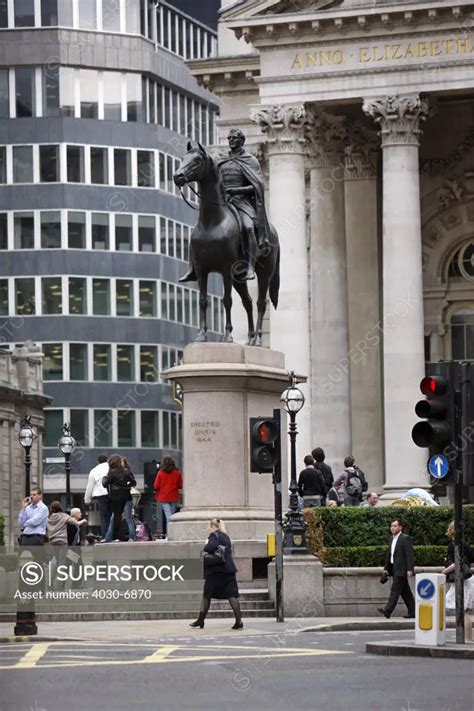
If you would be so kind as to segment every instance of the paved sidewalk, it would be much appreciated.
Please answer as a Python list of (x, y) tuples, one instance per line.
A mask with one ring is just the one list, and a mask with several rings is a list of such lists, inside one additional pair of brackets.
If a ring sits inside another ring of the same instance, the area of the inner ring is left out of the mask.
[[(233, 622), (232, 618), (206, 620), (205, 629), (190, 629), (189, 624), (192, 620), (177, 619), (173, 620), (156, 620), (81, 622), (38, 622), (38, 636), (57, 639), (83, 639), (99, 641), (127, 640), (134, 641), (182, 637), (196, 634), (201, 637), (208, 636), (237, 635), (294, 634), (307, 631), (402, 630), (414, 629), (414, 621), (399, 619), (388, 620), (377, 618), (287, 618), (284, 623), (277, 623), (273, 618), (244, 618), (244, 630), (237, 632), (230, 629)], [(4, 642), (13, 636), (13, 623), (0, 623), (0, 642)]]

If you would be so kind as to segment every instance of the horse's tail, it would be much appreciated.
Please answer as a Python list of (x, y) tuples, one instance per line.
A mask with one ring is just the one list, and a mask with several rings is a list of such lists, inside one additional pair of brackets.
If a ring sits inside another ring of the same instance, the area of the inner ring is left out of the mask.
[(270, 283), (269, 288), (269, 295), (272, 303), (275, 309), (277, 309), (278, 303), (279, 292), (280, 282), (280, 247), (278, 244), (278, 249), (275, 267)]

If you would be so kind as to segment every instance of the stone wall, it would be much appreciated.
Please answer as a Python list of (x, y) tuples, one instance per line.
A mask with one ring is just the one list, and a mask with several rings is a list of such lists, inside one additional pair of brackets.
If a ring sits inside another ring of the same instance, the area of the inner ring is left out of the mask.
[(44, 414), (43, 409), (52, 399), (43, 394), (42, 373), (42, 353), (32, 344), (26, 344), (11, 351), (0, 348), (0, 512), (5, 520), (5, 543), (9, 545), (14, 543), (19, 532), (17, 518), (22, 498), (25, 494), (25, 477), (24, 452), (18, 440), (21, 422), (25, 415), (30, 415), (33, 428), (37, 436), (30, 451), (32, 460), (31, 473), (31, 484), (42, 487), (42, 446), (44, 427)]

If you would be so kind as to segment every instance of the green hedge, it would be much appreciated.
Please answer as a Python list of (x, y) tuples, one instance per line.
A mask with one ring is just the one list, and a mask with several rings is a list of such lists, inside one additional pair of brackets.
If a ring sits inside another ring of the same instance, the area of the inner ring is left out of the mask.
[[(382, 568), (385, 562), (387, 550), (387, 545), (383, 546), (347, 547), (339, 547), (325, 548), (322, 554), (323, 562), (326, 566), (335, 567), (375, 567)], [(443, 560), (446, 554), (446, 546), (414, 546), (415, 560), (415, 565), (424, 567), (431, 566), (439, 566), (443, 564)]]
[[(395, 518), (400, 518), (404, 525), (404, 531), (411, 536), (417, 555), (416, 564), (426, 566), (441, 565), (448, 543), (446, 532), (449, 522), (453, 520), (453, 506), (448, 506), (428, 507), (391, 507), (369, 508), (350, 507), (346, 508), (316, 508), (304, 510), (304, 515), (308, 525), (308, 541), (310, 549), (327, 565), (362, 567), (373, 565), (379, 567), (384, 560), (382, 551), (386, 551), (390, 535), (390, 522)], [(474, 545), (474, 505), (468, 505), (463, 508), (464, 536), (467, 543)]]

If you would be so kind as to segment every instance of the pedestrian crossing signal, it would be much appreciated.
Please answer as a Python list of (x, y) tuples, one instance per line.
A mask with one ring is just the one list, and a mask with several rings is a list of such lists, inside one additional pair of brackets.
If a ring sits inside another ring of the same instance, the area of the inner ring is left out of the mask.
[(249, 423), (250, 467), (250, 471), (262, 473), (273, 472), (274, 468), (278, 461), (280, 454), (280, 432), (275, 418), (259, 418), (250, 418)]

